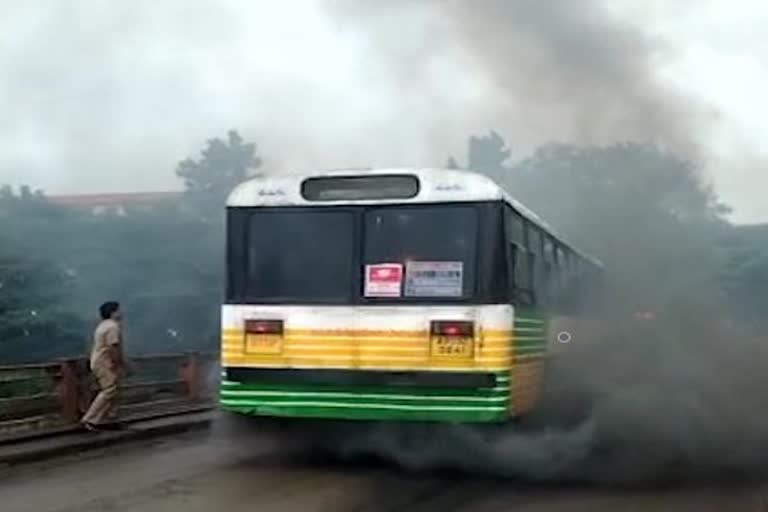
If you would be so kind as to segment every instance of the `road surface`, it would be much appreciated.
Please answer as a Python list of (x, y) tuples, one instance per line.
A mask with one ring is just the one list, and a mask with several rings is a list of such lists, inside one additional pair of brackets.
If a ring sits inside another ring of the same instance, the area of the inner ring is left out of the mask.
[(93, 511), (190, 512), (259, 512), (446, 511), (530, 511), (535, 512), (586, 511), (755, 512), (768, 511), (768, 489), (759, 485), (632, 491), (589, 487), (527, 486), (510, 482), (454, 476), (410, 474), (391, 467), (292, 462), (276, 456), (267, 447), (247, 442), (240, 443), (205, 433), (193, 433), (172, 439), (138, 442), (36, 464), (0, 469), (0, 509), (4, 512), (89, 512)]

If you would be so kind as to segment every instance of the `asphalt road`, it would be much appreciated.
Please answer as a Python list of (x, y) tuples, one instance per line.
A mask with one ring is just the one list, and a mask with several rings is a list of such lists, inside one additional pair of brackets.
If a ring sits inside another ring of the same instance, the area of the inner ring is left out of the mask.
[(137, 442), (50, 461), (0, 469), (0, 511), (5, 512), (85, 512), (89, 511), (194, 512), (258, 512), (445, 511), (544, 511), (548, 512), (571, 511), (609, 512), (654, 511), (694, 512), (768, 511), (768, 488), (758, 485), (740, 486), (736, 485), (637, 490), (625, 490), (593, 487), (531, 486), (507, 481), (472, 478), (458, 475), (412, 474), (388, 466), (336, 464), (289, 460), (275, 453), (268, 444), (246, 443), (209, 433), (193, 433), (171, 439)]

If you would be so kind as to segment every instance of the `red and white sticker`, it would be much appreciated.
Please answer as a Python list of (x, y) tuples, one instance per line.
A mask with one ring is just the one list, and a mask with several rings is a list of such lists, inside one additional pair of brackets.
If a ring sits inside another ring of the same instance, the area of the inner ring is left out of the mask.
[(401, 295), (403, 276), (403, 266), (400, 264), (380, 264), (366, 265), (365, 270), (365, 297), (400, 297)]

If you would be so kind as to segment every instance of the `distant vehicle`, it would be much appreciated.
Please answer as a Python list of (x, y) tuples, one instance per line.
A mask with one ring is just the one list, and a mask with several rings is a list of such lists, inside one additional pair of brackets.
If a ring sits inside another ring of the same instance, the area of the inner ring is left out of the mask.
[(253, 179), (236, 188), (228, 200), (227, 255), (227, 293), (223, 312), (221, 408), (243, 415), (385, 421), (502, 422), (530, 411), (538, 400), (548, 349), (547, 325), (549, 316), (562, 313), (600, 273), (600, 262), (574, 249), (543, 222), (484, 175), (462, 171), (438, 169), (388, 169), (361, 171), (350, 170), (301, 175), (282, 175)]

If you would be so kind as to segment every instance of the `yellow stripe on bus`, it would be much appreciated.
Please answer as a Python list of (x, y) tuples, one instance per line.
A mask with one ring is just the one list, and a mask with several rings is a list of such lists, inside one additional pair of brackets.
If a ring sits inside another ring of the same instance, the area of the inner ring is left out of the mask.
[[(285, 344), (276, 348), (269, 353), (318, 355), (322, 354), (333, 355), (352, 355), (356, 354), (361, 356), (370, 355), (388, 355), (416, 356), (423, 355), (427, 357), (430, 353), (429, 346), (413, 347), (340, 347), (321, 345), (295, 345)], [(509, 355), (513, 350), (509, 347), (479, 347), (475, 352), (474, 356), (483, 357)], [(235, 353), (241, 354), (247, 352), (258, 353), (257, 349), (249, 352), (241, 342), (236, 345), (222, 345), (222, 352)]]
[(325, 361), (303, 360), (293, 360), (289, 362), (256, 362), (245, 359), (233, 359), (222, 361), (228, 368), (241, 367), (246, 368), (305, 369), (378, 370), (413, 371), (465, 371), (500, 372), (509, 371), (509, 365), (471, 365), (426, 363), (422, 364), (404, 364), (400, 362), (378, 363), (361, 362), (356, 364), (332, 364)]
[[(359, 338), (374, 339), (399, 340), (428, 339), (430, 334), (427, 330), (377, 330), (355, 329), (339, 329), (335, 330), (319, 329), (287, 329), (283, 332), (285, 337), (318, 338), (329, 338), (333, 339), (346, 338), (361, 339)], [(512, 330), (495, 330), (483, 329), (478, 337), (482, 337), (486, 339), (493, 338), (507, 339), (511, 337), (513, 332)], [(221, 332), (223, 337), (241, 337), (245, 334), (243, 329), (225, 329)]]
[[(425, 338), (410, 340), (404, 340), (357, 338), (352, 337), (346, 338), (318, 338), (285, 336), (279, 339), (283, 344), (298, 346), (304, 345), (308, 346), (343, 347), (398, 348), (410, 348), (429, 345), (430, 338)], [(509, 346), (514, 340), (510, 337), (505, 338), (478, 338), (474, 340), (476, 346), (490, 348), (503, 348)], [(224, 337), (219, 342), (224, 346), (243, 346), (245, 341), (245, 334), (234, 337)]]
[(258, 366), (267, 365), (292, 367), (293, 366), (357, 368), (367, 367), (378, 368), (420, 367), (429, 368), (456, 368), (477, 369), (482, 368), (503, 370), (508, 368), (511, 362), (510, 358), (447, 359), (397, 357), (363, 357), (351, 356), (347, 357), (333, 356), (316, 356), (312, 357), (298, 356), (239, 355), (225, 353), (222, 358), (222, 363), (227, 366), (240, 365), (247, 366), (251, 365)]
[[(399, 344), (410, 344), (418, 342), (428, 341), (431, 336), (413, 337), (409, 338), (397, 337), (375, 337), (348, 335), (331, 337), (306, 335), (299, 335), (288, 332), (283, 334), (282, 338), (286, 340), (299, 341), (305, 341), (329, 343), (357, 343), (361, 342), (372, 343)], [(474, 338), (476, 341), (488, 343), (502, 343), (511, 341), (514, 337), (510, 334), (505, 335), (481, 335)], [(221, 340), (226, 341), (238, 341), (244, 339), (245, 333), (241, 332), (237, 334), (226, 334), (222, 335)]]
[(443, 370), (507, 371), (512, 363), (512, 330), (483, 330), (476, 336), (474, 354), (469, 357), (435, 357), (430, 351), (430, 333), (425, 330), (320, 329), (287, 329), (273, 353), (246, 352), (245, 333), (242, 329), (224, 329), (222, 333), (222, 363), (227, 366), (241, 366), (309, 368), (396, 369), (412, 370), (416, 369)]
[[(341, 349), (366, 350), (390, 350), (406, 351), (427, 350), (430, 344), (430, 340), (420, 340), (408, 343), (391, 343), (387, 342), (373, 343), (367, 340), (334, 341), (326, 340), (315, 340), (284, 338), (275, 341), (286, 347), (291, 347), (296, 349), (319, 350), (327, 350), (331, 351)], [(475, 340), (474, 345), (477, 350), (505, 351), (513, 344), (512, 340), (493, 341), (481, 340)], [(241, 338), (221, 340), (221, 347), (236, 349), (245, 347), (245, 337)]]
[[(384, 353), (374, 354), (361, 354), (357, 353), (337, 354), (317, 354), (295, 353), (261, 353), (255, 352), (245, 353), (241, 351), (223, 351), (222, 355), (226, 357), (247, 358), (252, 360), (259, 359), (266, 359), (273, 360), (303, 358), (312, 358), (320, 360), (387, 360), (420, 361), (437, 358), (427, 353), (421, 354), (388, 354)], [(439, 360), (454, 361), (474, 361), (479, 363), (486, 362), (507, 362), (513, 360), (509, 354), (503, 354), (501, 355), (481, 355), (473, 357), (462, 357), (438, 356)]]

